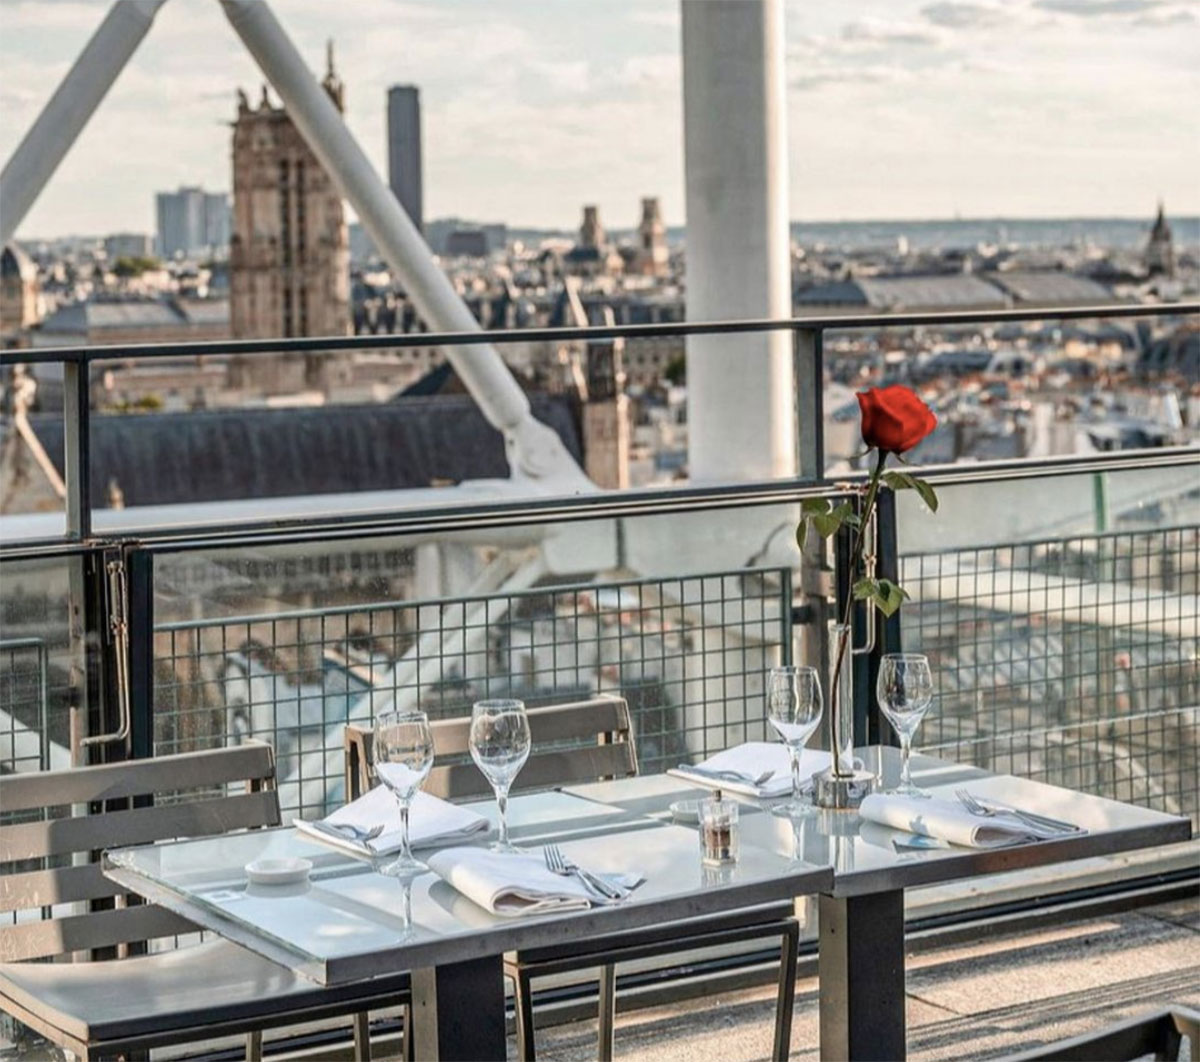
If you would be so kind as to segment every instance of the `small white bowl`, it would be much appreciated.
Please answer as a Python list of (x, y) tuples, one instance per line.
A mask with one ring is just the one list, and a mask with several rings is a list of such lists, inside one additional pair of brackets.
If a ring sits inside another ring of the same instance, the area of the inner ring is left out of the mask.
[(251, 862), (244, 867), (248, 879), (251, 883), (259, 885), (289, 885), (306, 882), (313, 865), (310, 859), (295, 857), (285, 858), (262, 858)]
[(680, 823), (695, 824), (699, 823), (700, 801), (694, 800), (681, 800), (669, 804), (669, 811), (675, 821)]

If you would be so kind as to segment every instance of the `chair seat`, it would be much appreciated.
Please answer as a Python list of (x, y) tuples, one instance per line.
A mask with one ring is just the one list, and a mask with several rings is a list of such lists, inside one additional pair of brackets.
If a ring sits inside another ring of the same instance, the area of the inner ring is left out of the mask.
[(6, 1000), (78, 1040), (91, 1044), (147, 1036), (170, 1035), (171, 1031), (221, 1024), (269, 1025), (291, 1013), (329, 1007), (345, 1010), (356, 1000), (386, 999), (392, 1003), (410, 987), (407, 973), (344, 986), (324, 987), (230, 942), (214, 941), (166, 952), (120, 960), (74, 963), (0, 963), (0, 1004)]
[(530, 967), (547, 964), (561, 965), (569, 961), (585, 967), (592, 956), (623, 949), (664, 947), (668, 952), (682, 941), (687, 941), (689, 947), (703, 947), (705, 937), (744, 930), (748, 932), (759, 928), (768, 931), (794, 918), (794, 906), (790, 903), (775, 903), (740, 909), (718, 915), (611, 933), (583, 941), (574, 940), (560, 944), (522, 950), (509, 957), (509, 964)]

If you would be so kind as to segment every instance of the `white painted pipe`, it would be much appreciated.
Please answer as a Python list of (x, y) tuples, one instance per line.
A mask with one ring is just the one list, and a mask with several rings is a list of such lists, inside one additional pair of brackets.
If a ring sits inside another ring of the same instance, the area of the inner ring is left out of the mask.
[(164, 0), (116, 0), (64, 79), (0, 173), (0, 247), (9, 242), (32, 205), (148, 31)]
[[(387, 185), (380, 179), (330, 99), (307, 66), (264, 0), (221, 0), (227, 18), (281, 98), (291, 118), (343, 194), (351, 202), (378, 249), (398, 275), (421, 317), (435, 330), (458, 332), (480, 331), (480, 326), (435, 262), (427, 245)], [(478, 346), (445, 348), (447, 357), (490, 423), (504, 434), (514, 476), (523, 473), (539, 478), (561, 478), (565, 484), (583, 488), (588, 482), (555, 433), (532, 416), (529, 402), (494, 347), (482, 344)]]
[[(783, 0), (681, 0), (687, 229), (687, 318), (692, 321), (790, 317), (790, 294), (785, 57)], [(793, 476), (797, 469), (797, 453), (791, 335), (781, 333), (687, 338), (689, 472), (693, 484)]]

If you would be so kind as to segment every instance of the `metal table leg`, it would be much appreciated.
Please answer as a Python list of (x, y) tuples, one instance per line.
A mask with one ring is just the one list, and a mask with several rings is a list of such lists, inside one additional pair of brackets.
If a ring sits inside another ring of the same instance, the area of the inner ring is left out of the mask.
[(906, 1049), (903, 889), (844, 899), (821, 895), (819, 901), (820, 1054), (822, 1060), (904, 1060)]
[(502, 955), (412, 971), (412, 1003), (415, 1058), (432, 1062), (504, 1062), (506, 1055), (506, 1022)]

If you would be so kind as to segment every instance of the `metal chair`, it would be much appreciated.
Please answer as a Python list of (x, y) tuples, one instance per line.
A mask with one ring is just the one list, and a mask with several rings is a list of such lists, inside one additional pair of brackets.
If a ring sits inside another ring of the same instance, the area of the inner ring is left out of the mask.
[[(12, 922), (0, 927), (0, 1009), (83, 1059), (147, 1053), (151, 1047), (245, 1033), (247, 1058), (260, 1058), (262, 1029), (353, 1014), (357, 1058), (370, 1059), (367, 1010), (402, 1002), (409, 990), (407, 974), (329, 990), (229, 942), (214, 941), (146, 954), (147, 941), (197, 932), (195, 925), (157, 905), (144, 903), (103, 876), (96, 857), (101, 849), (280, 824), (272, 748), (249, 742), (237, 747), (83, 768), (0, 777), (0, 908)], [(245, 792), (230, 791), (244, 782)]]
[(1041, 1046), (1006, 1058), (1003, 1062), (1124, 1062), (1151, 1057), (1158, 1062), (1174, 1062), (1182, 1057), (1181, 1046), (1185, 1036), (1190, 1042), (1190, 1058), (1195, 1059), (1200, 1048), (1200, 1013), (1187, 1007), (1171, 1006), (1076, 1037)]
[[(531, 981), (536, 978), (599, 967), (599, 1058), (605, 1062), (613, 1058), (616, 991), (615, 964), (762, 938), (781, 938), (781, 962), (772, 1058), (787, 1059), (789, 1050), (800, 926), (790, 906), (777, 904), (730, 913), (719, 918), (614, 934), (587, 941), (519, 952), (505, 956), (505, 973), (513, 981), (518, 1053), (522, 1059), (536, 1059)], [(546, 789), (637, 775), (636, 752), (628, 706), (623, 697), (601, 696), (585, 701), (528, 710), (533, 750), (518, 779), (518, 790)], [(491, 795), (491, 787), (469, 758), (469, 718), (433, 721), (435, 765), (424, 788), (434, 795), (454, 801)], [(350, 725), (346, 729), (346, 791), (353, 799), (371, 787), (371, 731)]]

